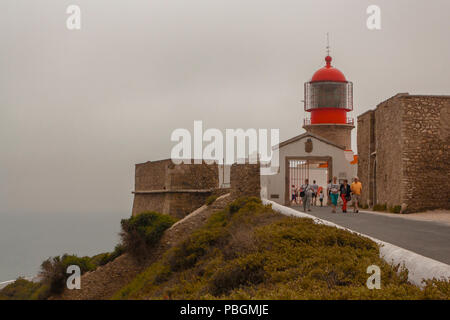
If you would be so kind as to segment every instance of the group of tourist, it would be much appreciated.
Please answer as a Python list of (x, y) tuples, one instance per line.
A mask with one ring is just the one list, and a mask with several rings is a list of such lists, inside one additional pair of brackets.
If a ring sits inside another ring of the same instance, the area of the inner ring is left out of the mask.
[(318, 198), (320, 202), (320, 206), (323, 206), (323, 201), (324, 197), (323, 188), (317, 185), (314, 179), (313, 184), (309, 185), (309, 179), (306, 179), (304, 184), (298, 188), (294, 185), (292, 185), (292, 193), (291, 204), (293, 203), (303, 205), (304, 211), (311, 211), (311, 206), (316, 206)]
[(338, 185), (337, 177), (333, 177), (333, 179), (329, 181), (328, 188), (328, 192), (332, 207), (332, 212), (336, 214), (336, 210), (339, 196), (342, 200), (342, 212), (347, 214), (347, 202), (352, 201), (353, 210), (354, 214), (359, 212), (359, 206), (362, 189), (362, 185), (358, 178), (359, 177), (355, 177), (351, 185), (348, 184), (348, 180), (344, 179), (342, 183)]
[[(333, 177), (333, 179), (329, 181), (326, 192), (327, 192), (328, 198), (331, 203), (332, 209), (332, 213), (337, 213), (336, 209), (338, 205), (338, 198), (342, 198), (342, 212), (347, 214), (347, 202), (352, 201), (353, 210), (354, 214), (359, 212), (359, 206), (362, 189), (362, 185), (357, 176), (355, 177), (351, 185), (348, 184), (348, 180), (344, 179), (342, 183), (338, 184), (337, 177)], [(324, 194), (323, 188), (317, 185), (314, 179), (313, 184), (309, 184), (309, 179), (305, 179), (305, 183), (298, 188), (292, 185), (292, 191), (291, 204), (293, 203), (303, 205), (303, 212), (311, 211), (311, 206), (317, 206), (317, 199), (319, 199), (321, 208), (323, 206)]]

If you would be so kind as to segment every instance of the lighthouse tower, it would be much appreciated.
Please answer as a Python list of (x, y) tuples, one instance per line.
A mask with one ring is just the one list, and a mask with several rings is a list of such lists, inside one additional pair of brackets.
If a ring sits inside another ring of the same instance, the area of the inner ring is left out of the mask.
[(304, 105), (304, 109), (310, 116), (305, 117), (303, 127), (306, 131), (324, 138), (347, 149), (351, 149), (351, 131), (354, 127), (354, 123), (352, 118), (348, 117), (347, 113), (353, 111), (353, 87), (351, 82), (347, 81), (343, 73), (339, 70), (331, 66), (332, 59), (328, 54), (325, 59), (327, 65), (316, 71), (310, 81), (305, 83), (304, 94), (305, 94)]

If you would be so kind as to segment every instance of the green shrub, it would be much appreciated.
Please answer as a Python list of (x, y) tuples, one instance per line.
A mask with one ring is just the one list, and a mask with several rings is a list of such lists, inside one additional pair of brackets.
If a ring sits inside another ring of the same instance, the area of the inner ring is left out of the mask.
[(255, 208), (255, 206), (261, 206), (262, 208), (262, 203), (260, 199), (256, 197), (242, 197), (244, 198), (239, 198), (234, 201), (230, 204), (228, 206), (228, 212), (232, 214), (237, 212), (241, 209), (247, 206), (252, 206), (250, 207)]
[(208, 197), (205, 202), (206, 205), (209, 206), (213, 203), (215, 202), (218, 197), (217, 195), (212, 195)]
[(389, 208), (389, 212), (394, 213), (400, 213), (401, 211), (401, 206), (399, 205), (395, 205), (397, 206), (393, 206)]
[(226, 224), (226, 216), (223, 211), (213, 214), (207, 224), (208, 228), (202, 228), (194, 232), (191, 237), (184, 241), (178, 246), (167, 252), (167, 259), (168, 263), (173, 271), (178, 271), (193, 267), (200, 257), (204, 256), (212, 246), (222, 238), (226, 236), (226, 232), (223, 228)]
[(41, 282), (40, 281), (40, 285), (38, 289), (31, 295), (30, 300), (45, 300), (50, 296), (50, 292), (49, 287)]
[(212, 295), (217, 296), (224, 294), (228, 294), (231, 290), (238, 288), (241, 286), (249, 286), (258, 284), (263, 282), (265, 277), (263, 256), (259, 254), (254, 254), (234, 260), (225, 267), (218, 270), (212, 277), (210, 281), (210, 291)]
[(387, 204), (375, 204), (373, 207), (373, 211), (382, 211), (386, 212), (387, 210)]
[(80, 267), (81, 274), (84, 274), (85, 272), (95, 270), (97, 266), (93, 264), (90, 257), (80, 257), (73, 255), (65, 254), (61, 256), (57, 256), (48, 259), (42, 262), (40, 271), (39, 275), (43, 284), (47, 286), (50, 294), (61, 294), (65, 287), (67, 279), (71, 274), (67, 274), (67, 268), (71, 265), (76, 265)]
[(50, 294), (60, 294), (64, 289), (65, 282), (67, 278), (66, 269), (62, 260), (64, 259), (59, 256), (55, 256), (57, 257), (50, 258), (42, 262), (41, 267), (40, 275), (42, 282), (46, 284), (49, 288)]
[(76, 265), (80, 267), (81, 274), (94, 270), (98, 267), (112, 261), (124, 252), (123, 246), (119, 244), (115, 248), (113, 252), (99, 254), (92, 257), (79, 257), (75, 255), (70, 255), (66, 254), (47, 259), (41, 264), (41, 268), (39, 274), (41, 278), (40, 282), (33, 282), (20, 278), (0, 291), (0, 300), (41, 300), (46, 299), (51, 295), (60, 294), (64, 290), (67, 279), (71, 274), (67, 274), (67, 268), (71, 265)]
[(92, 257), (91, 259), (91, 263), (96, 266), (102, 266), (114, 260), (125, 252), (125, 248), (122, 244), (118, 244), (113, 251), (114, 252), (109, 252), (98, 254)]
[(125, 252), (125, 246), (124, 248), (123, 244), (117, 244), (114, 249), (113, 252), (109, 253), (107, 257), (103, 260), (102, 260), (100, 265), (103, 265), (114, 260)]
[[(223, 210), (213, 213), (206, 224), (191, 234), (185, 241), (169, 250), (160, 260), (154, 263), (113, 296), (118, 299), (450, 299), (450, 282), (444, 281), (428, 282), (424, 291), (409, 283), (407, 270), (389, 264), (380, 258), (378, 245), (369, 239), (347, 231), (324, 225), (315, 224), (309, 219), (291, 218), (283, 216), (273, 211), (270, 206), (264, 206), (259, 199), (253, 198), (237, 199)], [(367, 267), (374, 264), (380, 267), (382, 276), (382, 290), (371, 290), (367, 288)], [(250, 244), (241, 244), (243, 240)]]
[(210, 248), (222, 244), (223, 249), (224, 240), (229, 234), (227, 227), (233, 217), (237, 221), (241, 216), (232, 217), (241, 210), (243, 216), (250, 218), (251, 214), (248, 212), (255, 211), (255, 207), (265, 208), (262, 204), (260, 199), (255, 197), (239, 198), (228, 205), (226, 209), (217, 212), (212, 215), (204, 227), (196, 231), (185, 241), (178, 246), (170, 250), (167, 254), (167, 260), (172, 270), (177, 271), (184, 270), (193, 267), (201, 257), (202, 257), (208, 252)]
[(16, 281), (8, 285), (0, 291), (0, 300), (34, 300), (39, 298), (39, 294), (35, 294), (41, 289), (42, 285), (43, 284), (30, 281), (23, 278), (18, 278)]
[(175, 223), (176, 219), (168, 215), (162, 214), (155, 212), (145, 212), (121, 221), (122, 231), (120, 234), (122, 239), (124, 250), (139, 260), (145, 258), (148, 254), (150, 249), (157, 243), (164, 232), (167, 229)]

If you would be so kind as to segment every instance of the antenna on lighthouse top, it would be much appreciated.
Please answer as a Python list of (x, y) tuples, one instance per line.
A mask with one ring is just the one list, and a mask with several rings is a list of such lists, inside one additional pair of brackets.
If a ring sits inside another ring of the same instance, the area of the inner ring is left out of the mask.
[(326, 48), (327, 52), (327, 56), (329, 56), (330, 52), (329, 39), (329, 34), (327, 31), (327, 44)]

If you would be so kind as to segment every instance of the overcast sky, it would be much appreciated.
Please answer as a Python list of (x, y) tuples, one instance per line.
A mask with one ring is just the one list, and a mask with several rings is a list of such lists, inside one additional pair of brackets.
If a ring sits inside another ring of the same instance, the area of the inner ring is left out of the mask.
[[(399, 92), (422, 94), (450, 94), (450, 18), (450, 0), (414, 1), (410, 0), (366, 1), (205, 0), (70, 0), (1, 0), (0, 5), (0, 213), (41, 214), (92, 214), (110, 212), (131, 212), (134, 164), (169, 157), (172, 146), (170, 135), (175, 128), (193, 129), (193, 120), (203, 120), (205, 128), (279, 128), (281, 141), (301, 133), (303, 85), (324, 62), (326, 37), (329, 31), (333, 65), (340, 69), (354, 85), (354, 117)], [(81, 7), (81, 31), (69, 31), (66, 27), (66, 7), (75, 3)], [(381, 7), (381, 31), (371, 31), (366, 28), (366, 9), (371, 3)]]

